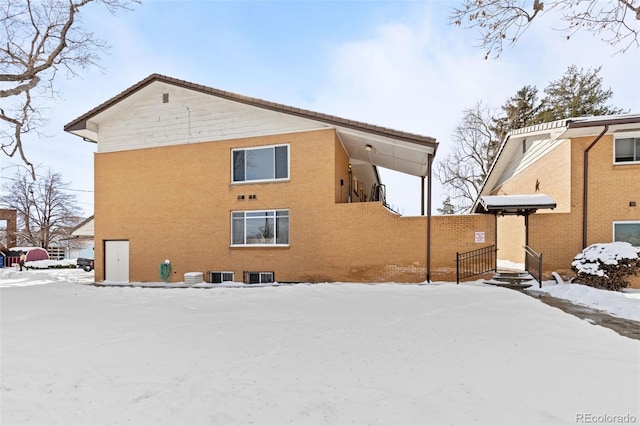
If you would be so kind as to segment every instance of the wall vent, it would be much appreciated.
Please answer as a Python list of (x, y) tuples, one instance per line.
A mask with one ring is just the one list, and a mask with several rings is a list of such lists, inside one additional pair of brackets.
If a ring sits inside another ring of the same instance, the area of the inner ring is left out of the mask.
[(234, 280), (234, 273), (229, 271), (209, 271), (208, 274), (209, 281), (210, 283), (214, 283), (233, 282)]
[(248, 271), (244, 271), (243, 282), (246, 284), (256, 284), (271, 283), (275, 282), (274, 272), (262, 272)]

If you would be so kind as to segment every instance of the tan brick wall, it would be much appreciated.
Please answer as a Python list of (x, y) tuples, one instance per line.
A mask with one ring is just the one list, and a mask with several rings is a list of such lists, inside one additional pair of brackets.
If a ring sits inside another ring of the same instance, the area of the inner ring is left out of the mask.
[[(495, 219), (493, 215), (443, 215), (432, 217), (432, 238), (431, 279), (435, 281), (455, 281), (456, 275), (456, 252), (462, 253), (490, 246), (495, 244)], [(475, 232), (484, 232), (485, 243), (475, 243)]]
[[(348, 176), (348, 159), (333, 130), (311, 132), (109, 153), (95, 154), (96, 203), (95, 228), (96, 281), (104, 280), (104, 240), (129, 240), (130, 258), (130, 281), (159, 281), (159, 266), (166, 259), (170, 259), (173, 272), (172, 281), (182, 281), (186, 272), (215, 270), (234, 271), (236, 281), (242, 280), (242, 271), (274, 271), (277, 281), (303, 281), (420, 282), (426, 280), (426, 217), (401, 217), (387, 210), (379, 203), (344, 203)], [(433, 236), (432, 279), (452, 279), (455, 275), (455, 252), (479, 248), (474, 242), (474, 231), (485, 231), (488, 245), (493, 242), (493, 218), (487, 215), (434, 217), (432, 224)], [(262, 210), (267, 209), (290, 209), (290, 247), (230, 247), (231, 212), (237, 210)], [(290, 143), (290, 182), (231, 184), (231, 148)]]
[[(540, 192), (550, 195), (559, 205), (554, 211), (540, 211), (530, 216), (529, 243), (533, 249), (543, 254), (545, 273), (556, 271), (564, 275), (572, 275), (570, 265), (574, 256), (582, 250), (583, 192), (584, 151), (594, 140), (596, 136), (587, 136), (564, 143), (518, 175), (509, 180), (496, 192), (500, 194), (525, 194), (534, 192), (535, 181), (539, 180)], [(609, 135), (604, 137), (590, 150), (589, 157), (588, 228), (587, 244), (612, 241), (613, 221), (640, 220), (640, 207), (630, 207), (629, 202), (634, 201), (640, 206), (640, 165), (613, 165), (613, 137)], [(523, 257), (518, 248), (520, 241), (524, 242), (524, 219), (520, 217), (499, 218), (498, 227), (499, 258), (515, 261)]]
[(525, 232), (524, 217), (520, 216), (499, 216), (497, 219), (497, 236), (498, 258), (504, 260), (524, 264), (524, 252), (523, 247), (525, 243)]
[(553, 212), (571, 212), (571, 172), (572, 168), (571, 159), (571, 144), (567, 141), (560, 144), (536, 162), (513, 177), (503, 184), (497, 191), (493, 191), (494, 195), (505, 195), (532, 194), (536, 193), (536, 183), (538, 183), (538, 193), (543, 193), (553, 198), (557, 205)]
[[(613, 165), (613, 137), (609, 135), (602, 138), (591, 150), (589, 156), (588, 228), (587, 245), (599, 242), (610, 242), (613, 238), (613, 221), (640, 220), (640, 165), (636, 164), (624, 165)], [(594, 139), (592, 137), (575, 140), (581, 145), (585, 147)], [(631, 201), (636, 201), (636, 208), (629, 205)]]
[(566, 277), (573, 275), (571, 268), (571, 263), (575, 255), (582, 250), (581, 243), (581, 225), (579, 220), (576, 220), (577, 215), (566, 213), (561, 213), (557, 214), (535, 214), (530, 216), (529, 223), (530, 227), (529, 234), (529, 244), (532, 249), (543, 255), (543, 271), (547, 276), (554, 271)]

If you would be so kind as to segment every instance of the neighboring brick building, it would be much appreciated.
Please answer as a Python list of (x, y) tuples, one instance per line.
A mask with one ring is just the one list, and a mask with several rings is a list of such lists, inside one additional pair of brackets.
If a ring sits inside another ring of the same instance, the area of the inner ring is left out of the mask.
[[(512, 131), (503, 145), (473, 208), (475, 212), (483, 211), (481, 197), (499, 195), (547, 194), (556, 202), (554, 210), (540, 210), (528, 218), (529, 247), (543, 254), (543, 269), (548, 274), (554, 271), (570, 276), (572, 258), (589, 244), (624, 240), (640, 247), (640, 115), (622, 115), (568, 119)], [(525, 222), (522, 216), (499, 216), (497, 226), (499, 258), (522, 263), (524, 258)]]
[[(456, 252), (493, 244), (495, 233), (494, 218), (482, 215), (430, 217), (430, 175), (437, 144), (434, 139), (237, 95), (159, 75), (152, 75), (65, 126), (65, 130), (97, 144), (95, 159), (95, 261), (96, 281), (158, 281), (161, 262), (169, 259), (173, 269), (172, 281), (182, 281), (184, 272), (227, 272), (214, 277), (242, 281), (246, 272), (274, 272), (277, 282), (355, 281), (360, 282), (447, 280), (454, 279)], [(429, 184), (417, 198), (427, 205), (427, 216), (403, 217), (386, 207), (377, 165), (418, 177)], [(479, 232), (487, 237), (479, 244), (473, 239)], [(253, 274), (251, 280), (264, 276)]]
[(14, 247), (17, 243), (17, 211), (13, 209), (0, 209), (0, 221), (2, 221), (4, 225), (0, 229), (0, 251), (7, 251), (9, 247)]

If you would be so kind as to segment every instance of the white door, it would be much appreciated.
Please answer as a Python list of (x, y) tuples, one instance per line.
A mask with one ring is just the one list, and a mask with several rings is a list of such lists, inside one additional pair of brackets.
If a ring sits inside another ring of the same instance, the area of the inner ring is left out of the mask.
[(116, 282), (129, 282), (129, 241), (105, 241), (105, 281)]

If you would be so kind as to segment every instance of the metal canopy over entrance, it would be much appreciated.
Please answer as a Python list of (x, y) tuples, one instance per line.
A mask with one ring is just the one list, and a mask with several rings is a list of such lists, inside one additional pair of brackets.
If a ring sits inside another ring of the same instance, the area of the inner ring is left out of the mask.
[(540, 209), (554, 209), (556, 205), (555, 201), (549, 196), (542, 194), (536, 194), (534, 195), (509, 195), (483, 196), (479, 197), (479, 202), (476, 206), (475, 213), (479, 213), (501, 215), (518, 215), (527, 216)]
[[(529, 216), (540, 209), (554, 209), (556, 205), (555, 201), (550, 197), (544, 194), (536, 194), (526, 195), (509, 195), (483, 196), (479, 197), (474, 209), (474, 213), (494, 214), (496, 219), (496, 244), (497, 242), (497, 216), (516, 215), (524, 216), (525, 234), (525, 270), (533, 275), (541, 286), (542, 274), (542, 255), (535, 252), (529, 245)], [(538, 266), (536, 274), (532, 272), (530, 257), (535, 259)]]

